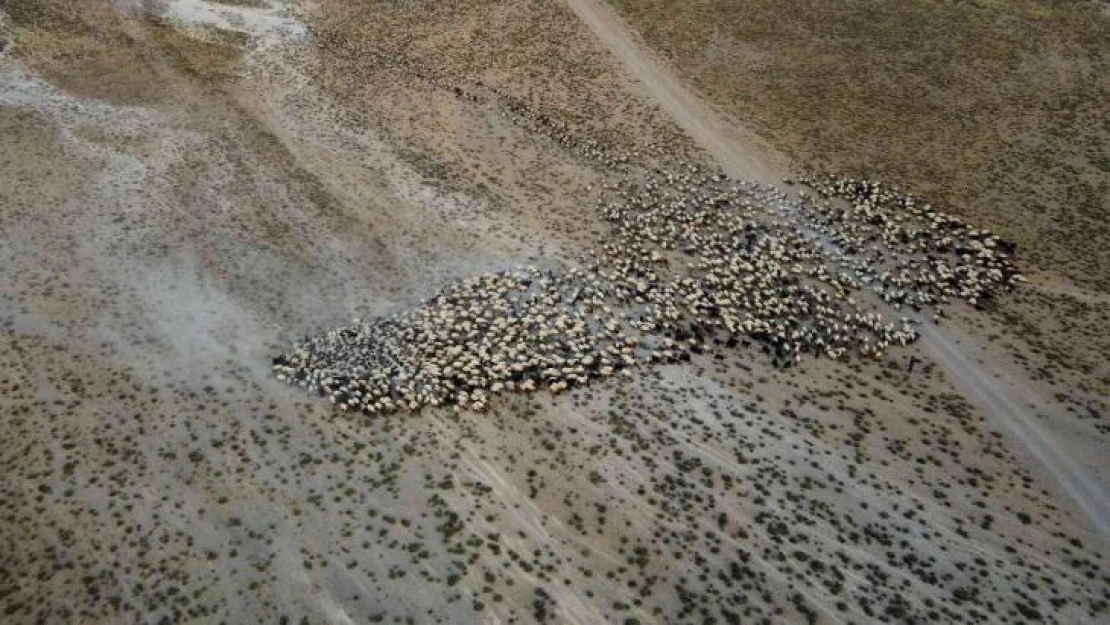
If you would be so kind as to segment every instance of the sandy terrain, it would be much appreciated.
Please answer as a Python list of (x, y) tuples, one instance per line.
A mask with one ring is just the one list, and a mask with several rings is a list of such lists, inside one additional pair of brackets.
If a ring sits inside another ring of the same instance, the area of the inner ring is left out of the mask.
[(349, 414), (272, 378), (269, 360), (293, 341), (346, 322), (408, 308), (457, 278), (528, 264), (557, 268), (574, 263), (605, 231), (593, 208), (597, 188), (624, 175), (622, 168), (522, 120), (510, 104), (522, 100), (654, 168), (718, 159), (735, 173), (773, 179), (785, 164), (761, 145), (745, 143), (629, 39), (595, 3), (459, 2), (445, 8), (403, 3), (166, 0), (154, 3), (0, 1), (0, 159), (0, 418), (2, 422), (0, 501), (0, 611), (3, 622), (625, 622), (1101, 622), (1107, 609), (1105, 474), (1099, 472), (1105, 433), (1053, 416), (1072, 406), (1013, 360), (1032, 349), (968, 309), (957, 306), (941, 332), (880, 362), (808, 360), (785, 372), (755, 348), (653, 369), (560, 395), (503, 395), (483, 414), (442, 409), (375, 419)]

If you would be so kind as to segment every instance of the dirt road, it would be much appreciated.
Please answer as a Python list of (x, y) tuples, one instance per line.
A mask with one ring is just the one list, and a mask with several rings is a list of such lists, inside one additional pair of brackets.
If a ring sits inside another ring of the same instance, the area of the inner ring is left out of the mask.
[(1061, 488), (1089, 518), (1093, 527), (1105, 537), (1110, 535), (1110, 494), (1105, 481), (1082, 466), (1044, 424), (1037, 419), (1035, 412), (1048, 412), (1027, 407), (1031, 401), (1040, 404), (1036, 397), (1017, 397), (1012, 388), (1028, 387), (1020, 380), (1013, 380), (986, 369), (972, 360), (945, 334), (935, 326), (926, 324), (922, 328), (922, 342), (924, 347), (947, 371), (958, 387), (965, 391), (994, 422), (1006, 428), (1059, 484)]
[(641, 48), (621, 21), (606, 6), (595, 0), (568, 0), (569, 5), (609, 48), (668, 114), (693, 138), (716, 159), (725, 172), (734, 177), (771, 184), (781, 181), (781, 159), (775, 158), (768, 146), (763, 146), (752, 133), (734, 123), (728, 123), (689, 92), (677, 79), (666, 72)]
[[(933, 326), (925, 326), (922, 338), (923, 345), (971, 397), (991, 420), (1011, 433), (1059, 484), (1060, 490), (1067, 494), (1088, 517), (1093, 529), (1105, 537), (1110, 537), (1110, 487), (1105, 480), (1074, 460), (1064, 444), (1037, 419), (1036, 412), (1048, 413), (1028, 406), (1040, 403), (1036, 398), (1018, 398), (989, 371), (970, 360), (949, 337)], [(721, 167), (731, 176), (771, 183), (777, 181), (774, 157), (770, 157), (754, 137), (742, 129), (733, 128), (705, 105), (654, 61), (611, 9), (597, 0), (567, 0), (569, 5), (656, 99), (665, 111), (717, 160)], [(1030, 387), (1017, 380), (1010, 388)]]

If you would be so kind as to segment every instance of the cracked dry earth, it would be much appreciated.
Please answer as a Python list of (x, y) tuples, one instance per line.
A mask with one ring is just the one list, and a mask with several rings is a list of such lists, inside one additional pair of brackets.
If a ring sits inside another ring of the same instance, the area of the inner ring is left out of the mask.
[[(1099, 526), (1014, 435), (999, 428), (936, 355), (913, 344), (877, 360), (804, 359), (786, 371), (757, 349), (698, 356), (560, 394), (498, 395), (481, 414), (440, 408), (371, 419), (346, 412), (273, 378), (269, 360), (289, 345), (359, 318), (402, 312), (462, 278), (530, 265), (565, 268), (606, 232), (595, 210), (598, 189), (626, 174), (623, 166), (520, 118), (511, 102), (560, 92), (550, 113), (589, 104), (575, 128), (601, 133), (648, 168), (710, 163), (568, 7), (510, 0), (435, 10), (419, 5), (176, 0), (154, 3), (80, 1), (68, 7), (92, 31), (81, 67), (57, 36), (50, 0), (3, 3), (0, 62), (0, 439), (0, 621), (13, 622), (601, 623), (754, 622), (1101, 622), (1107, 618), (1106, 543)], [(380, 49), (356, 50), (341, 28), (368, 16), (398, 26), (413, 21), (407, 62), (383, 37)], [(975, 310), (955, 305), (944, 328), (987, 367), (999, 359), (983, 342)], [(1104, 439), (1083, 429), (1059, 431), (1041, 423), (1082, 467), (1097, 466)], [(545, 35), (581, 55), (578, 64), (545, 65)], [(430, 53), (438, 48), (502, 63), (443, 60)], [(480, 24), (503, 26), (501, 39), (473, 37)], [(1038, 385), (1027, 386), (1033, 404), (1057, 408)], [(516, 37), (516, 21), (545, 27)], [(570, 89), (586, 74), (592, 89)]]

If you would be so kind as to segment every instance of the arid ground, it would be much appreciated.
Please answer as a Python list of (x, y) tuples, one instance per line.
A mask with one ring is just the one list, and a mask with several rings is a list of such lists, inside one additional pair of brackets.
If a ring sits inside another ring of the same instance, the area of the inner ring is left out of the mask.
[[(447, 3), (343, 0), (0, 0), (0, 586), (0, 622), (616, 623), (878, 622), (1097, 623), (1109, 620), (1110, 444), (1110, 274), (1107, 270), (1107, 14), (1100, 2), (832, 3), (468, 0)], [(919, 340), (876, 359), (803, 359), (786, 370), (754, 346), (646, 368), (562, 393), (498, 394), (482, 412), (441, 408), (369, 418), (274, 379), (270, 362), (291, 344), (350, 322), (407, 310), (463, 278), (529, 265), (555, 271), (574, 266), (608, 231), (596, 211), (598, 193), (634, 167), (660, 171), (700, 169), (775, 185), (808, 170), (877, 178), (927, 196), (977, 226), (1013, 239), (1028, 283), (977, 308), (954, 301), (941, 324), (923, 323)], [(521, 114), (522, 109), (564, 124), (566, 136)]]

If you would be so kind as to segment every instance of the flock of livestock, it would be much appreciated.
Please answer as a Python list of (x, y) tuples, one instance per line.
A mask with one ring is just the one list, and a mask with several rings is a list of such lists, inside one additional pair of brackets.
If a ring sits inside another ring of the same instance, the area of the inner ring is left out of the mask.
[(929, 311), (937, 321), (943, 305), (958, 299), (979, 307), (1021, 279), (1011, 261), (1013, 245), (876, 182), (835, 179), (801, 179), (798, 193), (733, 180), (688, 166), (677, 172), (631, 175), (600, 192), (599, 213), (611, 226), (605, 240), (575, 268), (555, 270), (524, 269), (474, 277), (452, 284), (418, 306), (389, 317), (363, 321), (302, 342), (272, 363), (277, 378), (328, 396), (338, 407), (371, 415), (442, 405), (481, 411), (494, 393), (561, 391), (652, 364), (688, 361), (694, 355), (736, 346), (759, 346), (778, 367), (789, 367), (805, 356), (881, 358), (889, 348), (914, 342), (922, 314)]

